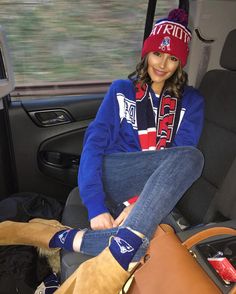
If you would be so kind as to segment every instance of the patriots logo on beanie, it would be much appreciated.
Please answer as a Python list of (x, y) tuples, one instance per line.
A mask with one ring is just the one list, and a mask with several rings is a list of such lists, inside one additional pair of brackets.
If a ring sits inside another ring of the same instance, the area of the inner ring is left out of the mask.
[(165, 50), (169, 51), (171, 50), (170, 47), (170, 37), (166, 36), (162, 41), (160, 47), (159, 45), (159, 49), (161, 49), (162, 51), (166, 51)]
[(157, 52), (157, 51), (173, 55), (180, 60), (182, 67), (186, 64), (189, 51), (189, 47), (188, 46), (191, 39), (191, 33), (187, 26), (188, 21), (188, 17), (186, 13), (183, 9), (174, 9), (169, 13), (168, 18), (157, 21), (153, 28), (151, 33), (144, 43), (142, 50), (142, 57), (143, 57), (150, 52)]

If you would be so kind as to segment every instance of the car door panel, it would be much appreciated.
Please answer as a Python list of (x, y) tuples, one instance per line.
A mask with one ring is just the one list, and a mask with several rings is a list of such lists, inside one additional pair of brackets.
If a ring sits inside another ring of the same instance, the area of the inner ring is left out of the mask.
[[(16, 170), (19, 192), (26, 191), (33, 191), (45, 194), (63, 201), (66, 199), (70, 190), (77, 185), (77, 175), (84, 134), (88, 125), (94, 118), (104, 95), (100, 93), (96, 94), (67, 97), (56, 97), (48, 99), (34, 99), (30, 100), (14, 101), (9, 104), (8, 111), (9, 118), (16, 165)], [(57, 120), (62, 112), (69, 120), (63, 121)]]
[(67, 132), (44, 141), (39, 148), (38, 155), (38, 161), (39, 169), (45, 174), (64, 183), (65, 185), (68, 184), (74, 187), (77, 183), (77, 173), (80, 160), (80, 157), (82, 150), (83, 139), (86, 128), (88, 124), (91, 120), (87, 120), (84, 122), (86, 126), (80, 126), (81, 128), (71, 131)]

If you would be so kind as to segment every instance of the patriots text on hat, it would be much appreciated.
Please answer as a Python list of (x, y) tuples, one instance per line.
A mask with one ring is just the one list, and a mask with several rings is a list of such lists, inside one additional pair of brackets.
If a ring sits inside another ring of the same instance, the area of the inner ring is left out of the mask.
[(183, 42), (188, 44), (190, 42), (191, 38), (191, 33), (188, 31), (187, 31), (185, 27), (179, 24), (172, 22), (163, 21), (163, 22), (158, 23), (154, 26), (150, 35), (150, 36), (154, 35), (153, 36), (161, 34), (166, 35), (170, 35), (175, 37), (183, 41)]

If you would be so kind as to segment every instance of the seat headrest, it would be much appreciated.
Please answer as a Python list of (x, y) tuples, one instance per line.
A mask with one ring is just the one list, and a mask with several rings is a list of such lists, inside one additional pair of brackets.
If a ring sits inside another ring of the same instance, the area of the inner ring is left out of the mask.
[(236, 70), (236, 29), (230, 31), (225, 41), (222, 51), (220, 60), (220, 64), (223, 68), (234, 71)]

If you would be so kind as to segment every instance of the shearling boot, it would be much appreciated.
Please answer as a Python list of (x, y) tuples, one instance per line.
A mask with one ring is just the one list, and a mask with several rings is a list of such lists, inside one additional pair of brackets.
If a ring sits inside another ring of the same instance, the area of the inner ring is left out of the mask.
[(62, 285), (58, 290), (56, 290), (55, 294), (92, 294), (118, 294), (122, 288), (124, 284), (129, 277), (130, 273), (124, 270), (115, 259), (108, 248), (103, 251), (97, 256), (83, 263)]
[(42, 248), (49, 249), (49, 242), (54, 235), (56, 233), (61, 230), (69, 228), (62, 225), (56, 220), (33, 219), (27, 223), (21, 222), (5, 221), (0, 223), (0, 245), (28, 245), (37, 247)]

